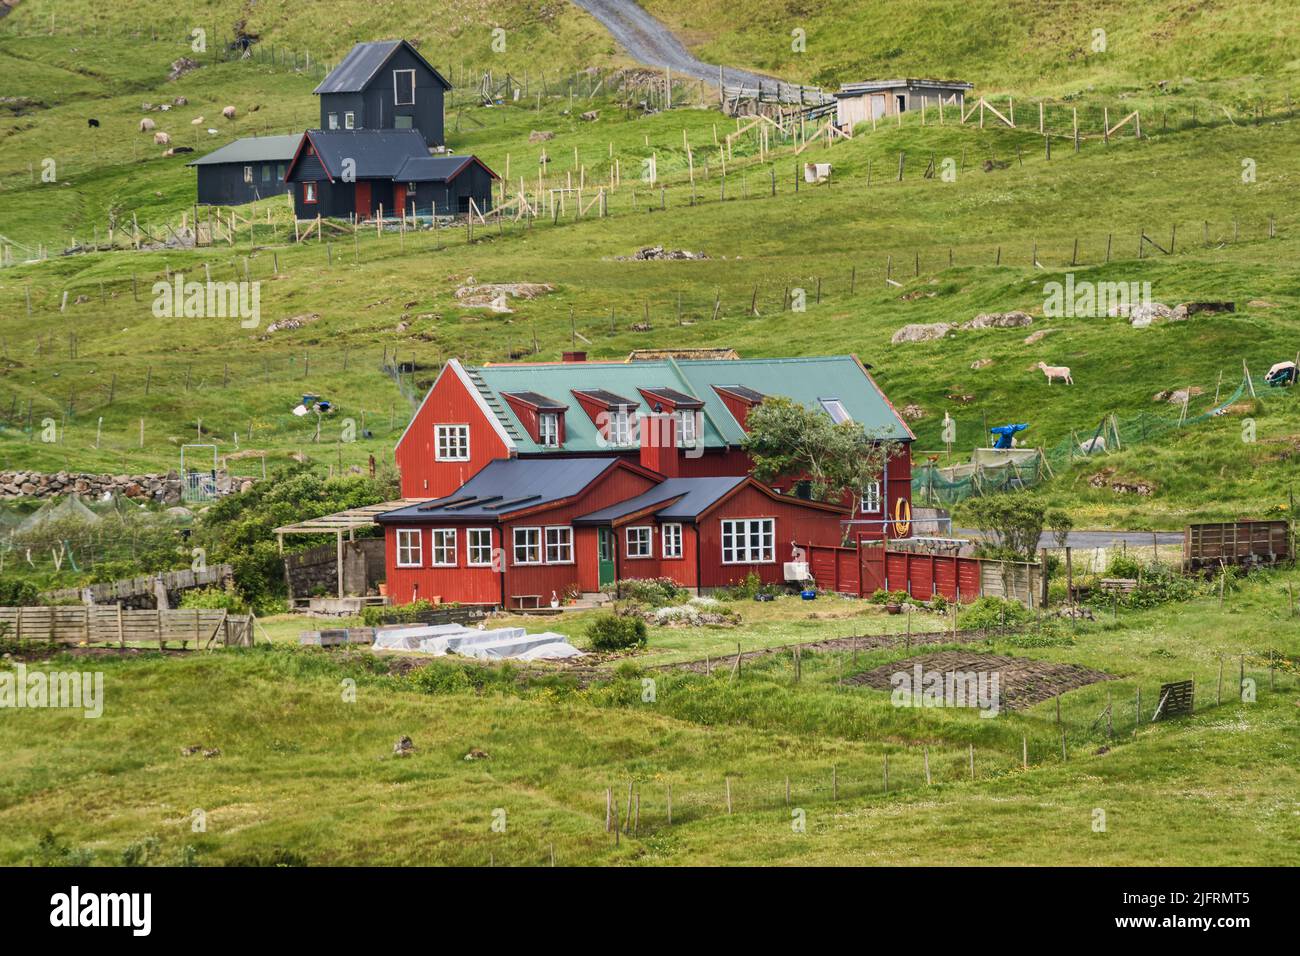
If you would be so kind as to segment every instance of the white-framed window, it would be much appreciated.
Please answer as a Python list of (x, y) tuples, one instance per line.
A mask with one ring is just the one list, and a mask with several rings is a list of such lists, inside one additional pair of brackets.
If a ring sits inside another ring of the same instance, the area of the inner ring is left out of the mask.
[(559, 417), (557, 413), (541, 413), (538, 420), (539, 438), (539, 444), (545, 447), (559, 447)]
[(683, 557), (682, 532), (682, 525), (678, 523), (663, 524), (661, 531), (662, 542), (661, 551), (661, 556), (666, 559), (671, 558), (679, 558)]
[(609, 444), (616, 447), (626, 446), (632, 443), (632, 434), (630, 410), (623, 407), (609, 408), (606, 418), (607, 422), (607, 436)]
[(253, 183), (254, 179), (253, 167), (250, 165), (245, 165), (243, 169), (243, 179), (246, 184), (250, 184)]
[(393, 70), (394, 94), (394, 103), (399, 106), (415, 104), (415, 69), (405, 69), (403, 70)]
[(695, 446), (698, 440), (697, 429), (697, 414), (695, 410), (688, 409), (682, 411), (679, 416), (679, 447), (690, 448)]
[(542, 560), (541, 553), (541, 527), (521, 527), (513, 529), (513, 564), (518, 565), (540, 564)]
[(722, 558), (724, 564), (739, 564), (770, 563), (774, 561), (774, 519), (770, 518), (722, 520)]
[(314, 204), (318, 203), (317, 182), (303, 182), (303, 200), (305, 204)]
[(344, 125), (345, 129), (351, 130), (355, 128), (355, 117), (353, 112), (349, 111), (344, 113)]
[(547, 564), (568, 564), (573, 563), (573, 528), (566, 526), (546, 527), (545, 532), (545, 559)]
[(847, 422), (851, 422), (852, 418), (843, 404), (839, 399), (831, 398), (827, 398), (819, 400), (822, 406), (835, 424), (841, 424)]
[(881, 509), (881, 483), (877, 480), (866, 485), (863, 489), (860, 502), (860, 511), (865, 513), (872, 512), (879, 512)]
[(405, 568), (422, 567), (422, 537), (420, 529), (398, 529), (396, 533), (397, 551), (397, 566)]
[(652, 557), (652, 539), (653, 529), (648, 526), (636, 526), (626, 528), (626, 556), (631, 559)]
[(446, 567), (454, 567), (457, 563), (457, 529), (431, 529), (431, 566)]
[(329, 130), (337, 130), (339, 127), (339, 118), (337, 113), (329, 113), (327, 122)]
[(492, 566), (492, 532), (490, 528), (469, 528), (467, 532), (467, 565), (472, 566)]
[(435, 458), (439, 461), (469, 461), (469, 426), (465, 424), (435, 425)]

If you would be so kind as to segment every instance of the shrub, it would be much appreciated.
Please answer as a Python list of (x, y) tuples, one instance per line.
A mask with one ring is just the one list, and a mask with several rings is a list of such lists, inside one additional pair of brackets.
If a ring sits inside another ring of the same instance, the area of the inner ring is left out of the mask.
[(1134, 557), (1121, 553), (1111, 554), (1106, 571), (1106, 576), (1111, 578), (1132, 579), (1139, 579), (1142, 575), (1144, 568), (1141, 562)]
[(615, 614), (600, 614), (588, 624), (585, 634), (593, 650), (612, 651), (644, 646), (647, 641), (647, 628), (645, 622), (639, 617)]
[(964, 507), (965, 516), (980, 530), (993, 535), (997, 547), (1006, 550), (1020, 560), (1033, 560), (1048, 516), (1042, 504), (1027, 495), (1007, 494), (997, 494), (970, 500)]
[(883, 589), (877, 589), (869, 599), (871, 603), (879, 605), (894, 604), (902, 604), (911, 600), (910, 596), (907, 592), (902, 590), (892, 591), (887, 591)]
[(670, 578), (661, 577), (649, 579), (624, 579), (615, 583), (615, 598), (622, 600), (631, 600), (654, 607), (659, 607), (675, 603), (685, 596), (686, 591)]
[(719, 589), (716, 593), (721, 597), (728, 600), (751, 600), (761, 594), (775, 596), (781, 593), (782, 589), (776, 584), (764, 584), (756, 572), (750, 571), (742, 581), (731, 586)]
[(0, 606), (34, 606), (40, 603), (38, 589), (31, 581), (18, 579), (0, 580)]
[(982, 596), (964, 609), (959, 617), (959, 626), (965, 629), (988, 629), (1006, 626), (1020, 626), (1032, 620), (1032, 613), (1020, 603), (993, 596)]
[(215, 586), (186, 591), (182, 596), (178, 607), (184, 609), (218, 609), (234, 612), (243, 612), (244, 604), (237, 593)]

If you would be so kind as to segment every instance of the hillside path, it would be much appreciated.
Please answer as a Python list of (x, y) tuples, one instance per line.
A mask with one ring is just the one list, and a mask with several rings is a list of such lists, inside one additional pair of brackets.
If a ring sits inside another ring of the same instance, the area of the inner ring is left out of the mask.
[[(633, 0), (572, 0), (575, 4), (597, 18), (634, 59), (651, 66), (670, 69), (675, 73), (713, 83), (718, 81), (718, 66), (706, 64), (690, 53), (671, 30), (643, 9)], [(773, 82), (774, 78), (739, 69), (724, 67), (724, 83), (751, 86)]]

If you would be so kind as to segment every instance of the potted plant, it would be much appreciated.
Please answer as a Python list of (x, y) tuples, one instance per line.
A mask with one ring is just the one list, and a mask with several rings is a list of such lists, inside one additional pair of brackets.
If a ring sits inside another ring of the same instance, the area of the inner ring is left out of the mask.
[(387, 596), (388, 592), (386, 581), (378, 581), (377, 584), (378, 594), (381, 596)]

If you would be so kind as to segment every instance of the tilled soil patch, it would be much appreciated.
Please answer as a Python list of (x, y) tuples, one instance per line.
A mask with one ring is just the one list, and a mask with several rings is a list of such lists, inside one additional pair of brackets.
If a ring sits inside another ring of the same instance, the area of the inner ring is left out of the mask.
[(892, 675), (904, 671), (912, 674), (919, 663), (923, 673), (982, 672), (999, 674), (1000, 706), (1005, 709), (1021, 709), (1052, 698), (1059, 694), (1099, 681), (1115, 679), (1112, 675), (1078, 665), (966, 651), (947, 651), (939, 653), (908, 658), (845, 679), (844, 683), (886, 690), (893, 690)]

